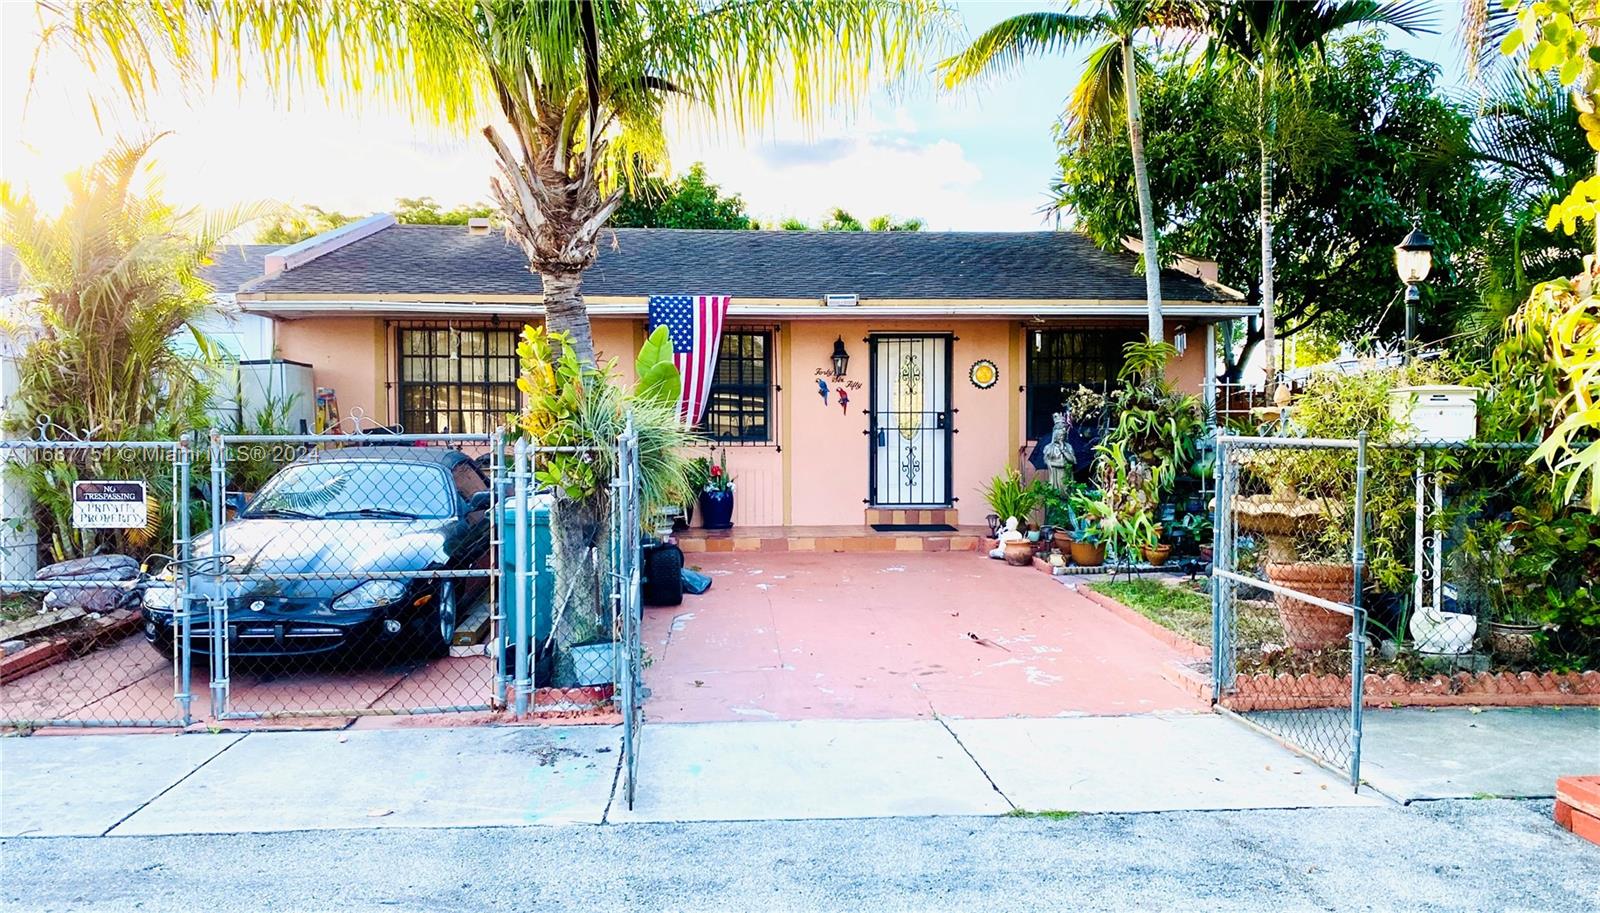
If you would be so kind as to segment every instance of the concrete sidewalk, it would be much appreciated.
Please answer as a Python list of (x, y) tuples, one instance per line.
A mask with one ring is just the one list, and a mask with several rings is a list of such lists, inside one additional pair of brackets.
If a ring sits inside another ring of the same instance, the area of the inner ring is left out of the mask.
[(1363, 779), (1374, 788), (1353, 794), (1348, 783), (1233, 720), (1211, 714), (1167, 713), (1130, 716), (963, 720), (830, 720), (649, 724), (643, 730), (636, 808), (626, 809), (619, 797), (620, 730), (614, 726), (476, 727), (200, 734), (55, 735), (0, 739), (0, 836), (117, 836), (320, 830), (986, 815), (1047, 812), (1111, 813), (1363, 806), (1425, 799), (1551, 795), (1556, 776), (1600, 770), (1600, 709), (1405, 711), (1368, 713)]
[(619, 729), (599, 726), (499, 727), (364, 730), (230, 734), (41, 736), (0, 740), (0, 836), (120, 836), (342, 829), (452, 827), (1008, 814), (1018, 811), (1120, 812), (1370, 805), (1382, 800), (1352, 794), (1347, 785), (1267, 739), (1209, 713), (1147, 716), (965, 721), (915, 720), (650, 724), (644, 729), (637, 808), (627, 811), (618, 797)]

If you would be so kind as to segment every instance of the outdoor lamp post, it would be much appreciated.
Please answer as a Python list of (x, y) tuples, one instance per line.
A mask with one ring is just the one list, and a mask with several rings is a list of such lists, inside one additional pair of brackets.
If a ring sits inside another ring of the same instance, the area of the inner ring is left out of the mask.
[(831, 357), (834, 376), (842, 379), (846, 374), (849, 358), (841, 336), (835, 340)]
[(1406, 286), (1405, 299), (1405, 350), (1407, 362), (1411, 359), (1416, 336), (1416, 306), (1420, 299), (1419, 284), (1425, 281), (1431, 269), (1434, 244), (1419, 227), (1414, 227), (1395, 249), (1395, 261), (1398, 275)]

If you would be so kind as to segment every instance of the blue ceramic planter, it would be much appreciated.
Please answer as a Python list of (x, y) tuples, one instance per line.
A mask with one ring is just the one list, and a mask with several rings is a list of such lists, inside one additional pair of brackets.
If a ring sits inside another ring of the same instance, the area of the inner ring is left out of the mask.
[(734, 499), (732, 490), (709, 490), (701, 493), (699, 500), (700, 510), (703, 526), (707, 529), (727, 529), (733, 526), (732, 518)]

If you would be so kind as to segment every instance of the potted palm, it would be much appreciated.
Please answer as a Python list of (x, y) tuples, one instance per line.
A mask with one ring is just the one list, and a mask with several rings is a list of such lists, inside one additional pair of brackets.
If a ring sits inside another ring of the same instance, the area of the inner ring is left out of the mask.
[(699, 501), (703, 526), (707, 529), (727, 529), (733, 527), (734, 494), (735, 484), (726, 467), (726, 450), (722, 450), (717, 463), (709, 465), (706, 481), (699, 496)]
[(1002, 527), (1008, 519), (1015, 517), (1018, 522), (1017, 531), (1026, 532), (1033, 512), (1040, 506), (1041, 492), (1037, 486), (1023, 483), (1020, 472), (1013, 468), (1009, 468), (989, 481), (984, 492), (988, 505), (998, 518)]

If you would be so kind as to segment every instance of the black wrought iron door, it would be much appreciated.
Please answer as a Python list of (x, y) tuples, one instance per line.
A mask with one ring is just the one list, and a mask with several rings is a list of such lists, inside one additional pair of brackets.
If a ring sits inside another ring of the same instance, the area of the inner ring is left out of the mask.
[(870, 336), (872, 389), (869, 431), (872, 505), (882, 507), (917, 506), (949, 506), (951, 502), (950, 447), (952, 429), (950, 399), (952, 337), (947, 334), (885, 334)]

